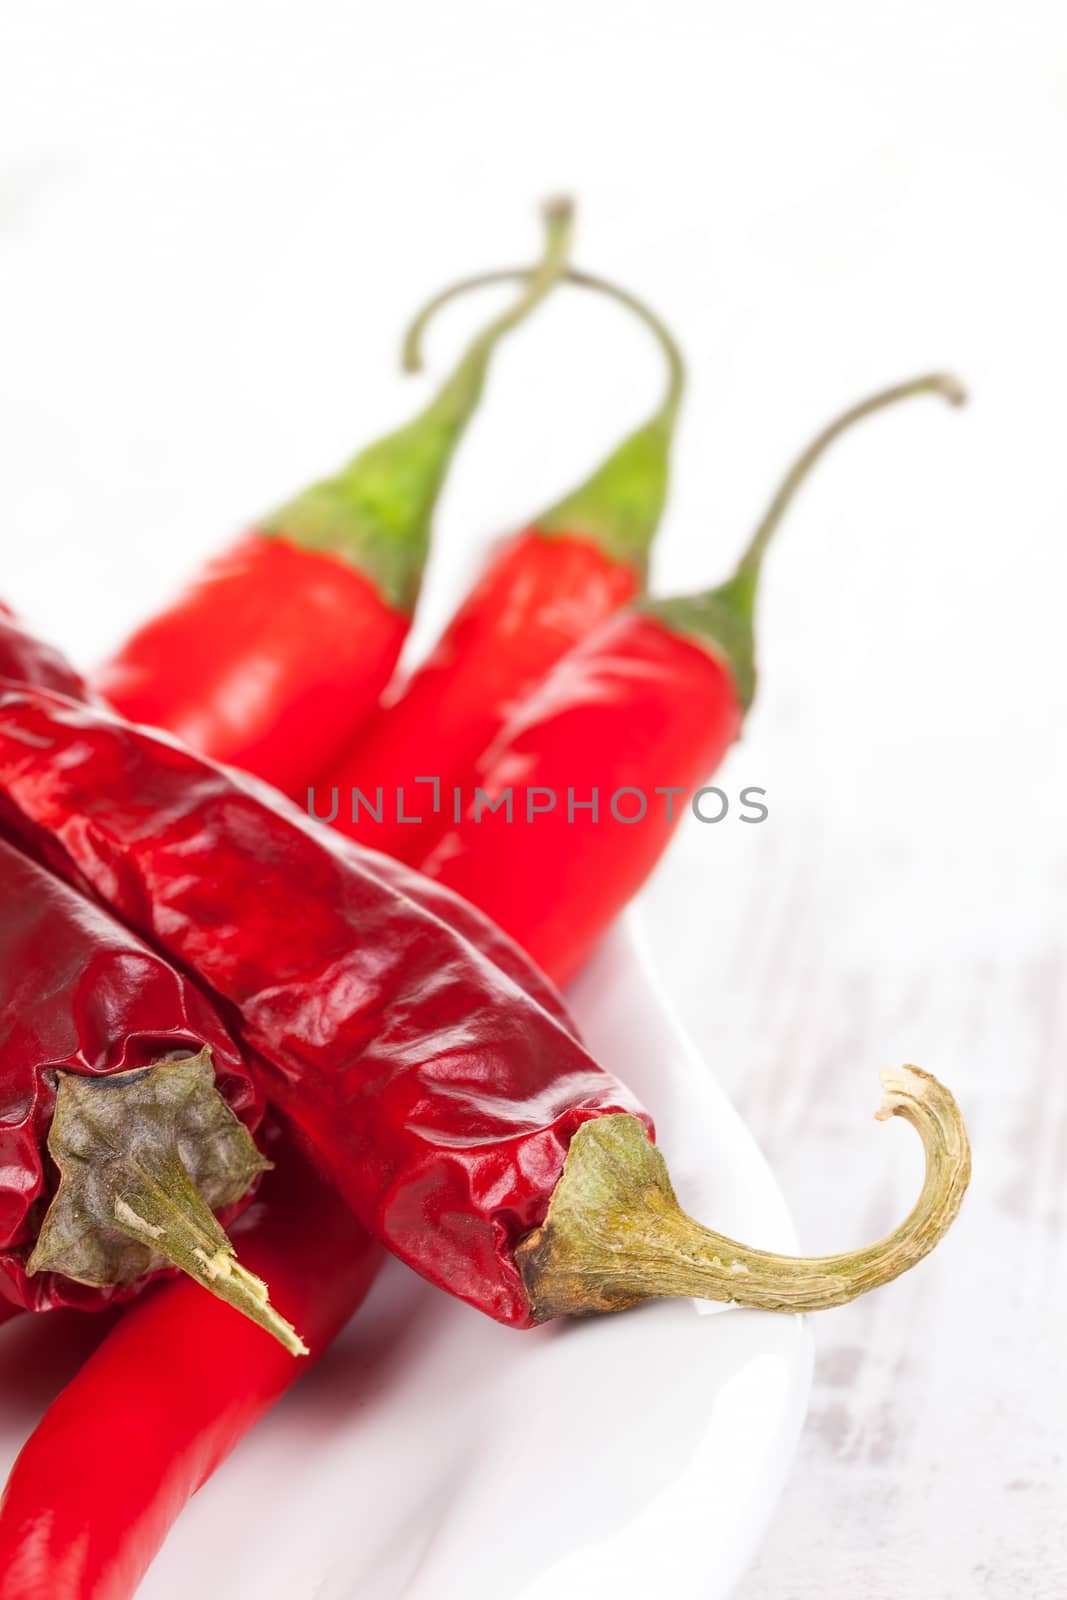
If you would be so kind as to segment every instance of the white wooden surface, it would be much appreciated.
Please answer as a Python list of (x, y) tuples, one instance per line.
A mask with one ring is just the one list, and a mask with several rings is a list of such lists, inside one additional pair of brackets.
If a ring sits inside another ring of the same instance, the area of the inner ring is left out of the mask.
[[(956, 1231), (925, 1266), (877, 1295), (819, 1321), (813, 1403), (796, 1463), (761, 1559), (739, 1593), (743, 1600), (805, 1600), (823, 1597), (1059, 1596), (1067, 1583), (1063, 1425), (1067, 1412), (1062, 1330), (1067, 1301), (1063, 1228), (1067, 1135), (1064, 1077), (1067, 1029), (1063, 943), (1045, 908), (1064, 880), (1063, 852), (1046, 855), (1046, 875), (987, 871), (980, 840), (944, 873), (944, 843), (871, 853), (870, 844), (827, 832), (813, 840), (782, 840), (743, 885), (690, 864), (689, 883), (715, 881), (717, 912), (742, 934), (732, 961), (728, 937), (715, 932), (704, 946), (700, 985), (692, 949), (672, 949), (672, 916), (652, 916), (664, 949), (671, 951), (700, 1036), (746, 1118), (759, 1134), (795, 1213), (804, 1248), (821, 1252), (881, 1230), (906, 1206), (915, 1178), (907, 1134), (865, 1120), (875, 1100), (874, 1067), (884, 1060), (915, 1059), (933, 1067), (955, 1086), (969, 1116), (976, 1176)], [(945, 911), (968, 905), (986, 937), (944, 932)], [(999, 909), (999, 920), (974, 905), (976, 893)], [(936, 876), (944, 901), (929, 894)]]
[[(808, 1250), (837, 1249), (889, 1224), (911, 1200), (919, 1165), (909, 1129), (872, 1123), (880, 1064), (910, 1059), (946, 1077), (969, 1113), (975, 1181), (958, 1228), (930, 1263), (875, 1298), (822, 1319), (812, 1419), (775, 1525), (741, 1600), (968, 1600), (972, 1595), (1058, 1597), (1067, 1587), (1063, 1426), (1065, 1067), (1064, 595), (1067, 501), (1063, 470), (1067, 21), (1060, 5), (1039, 3), (729, 5), (696, 0), (545, 0), (529, 9), (476, 0), (372, 6), (48, 1), (5, 14), (0, 52), (0, 499), (5, 595), (88, 662), (235, 528), (410, 408), (417, 389), (393, 374), (401, 320), (438, 279), (530, 254), (534, 198), (563, 187), (580, 195), (580, 260), (642, 289), (673, 318), (694, 370), (656, 578), (664, 590), (720, 575), (789, 455), (830, 412), (867, 389), (932, 365), (956, 365), (976, 397), (960, 416), (924, 401), (843, 444), (783, 531), (762, 596), (762, 696), (723, 782), (768, 787), (768, 823), (687, 829), (651, 889), (647, 906), (672, 994), (781, 1175)], [(562, 297), (512, 343), (443, 504), (429, 598), (452, 592), (489, 535), (558, 493), (646, 405), (659, 377), (641, 333), (579, 297)], [(433, 334), (437, 371), (481, 313), (472, 304)]]

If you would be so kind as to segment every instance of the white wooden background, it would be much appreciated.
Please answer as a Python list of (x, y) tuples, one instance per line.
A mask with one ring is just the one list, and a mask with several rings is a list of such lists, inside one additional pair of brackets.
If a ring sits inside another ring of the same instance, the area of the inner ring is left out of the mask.
[[(4, 15), (0, 57), (0, 504), (6, 596), (87, 662), (242, 522), (408, 410), (416, 391), (393, 373), (402, 318), (439, 279), (531, 253), (535, 197), (565, 187), (580, 196), (580, 260), (642, 289), (673, 318), (694, 368), (657, 578), (662, 590), (719, 576), (789, 455), (830, 412), (867, 389), (932, 365), (955, 365), (975, 392), (962, 415), (923, 401), (843, 444), (783, 531), (762, 596), (762, 696), (723, 782), (768, 787), (769, 822), (685, 830), (646, 899), (670, 987), (692, 1030), (772, 1159), (810, 1251), (840, 1248), (890, 1224), (909, 1203), (919, 1172), (910, 1130), (873, 1124), (879, 1065), (911, 1059), (949, 1080), (969, 1114), (975, 1183), (955, 1232), (930, 1263), (876, 1297), (821, 1319), (812, 1413), (788, 1489), (741, 1600), (940, 1600), (1061, 1595), (1067, 1590), (1064, 1173), (1067, 1160), (1063, 598), (1067, 573), (1063, 175), (1067, 143), (1067, 22), (1054, 3), (732, 4), (694, 0), (546, 0), (532, 8), (474, 0), (380, 6), (45, 1)], [(647, 344), (611, 310), (562, 296), (510, 346), (442, 508), (430, 595), (440, 605), (481, 553), (471, 534), (507, 527), (564, 487), (645, 405), (659, 378)], [(471, 305), (434, 334), (438, 368), (482, 311)]]

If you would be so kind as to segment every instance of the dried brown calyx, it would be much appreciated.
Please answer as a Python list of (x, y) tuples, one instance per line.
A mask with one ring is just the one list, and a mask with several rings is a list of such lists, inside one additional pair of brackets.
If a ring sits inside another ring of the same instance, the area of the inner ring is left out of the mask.
[(792, 1257), (750, 1248), (696, 1223), (679, 1206), (662, 1156), (636, 1118), (625, 1114), (606, 1115), (583, 1124), (573, 1139), (544, 1224), (521, 1242), (515, 1255), (536, 1320), (620, 1310), (651, 1297), (695, 1297), (782, 1312), (814, 1311), (841, 1305), (888, 1282), (916, 1264), (938, 1243), (956, 1216), (970, 1177), (970, 1149), (960, 1111), (950, 1092), (932, 1076), (910, 1065), (881, 1074), (885, 1096), (877, 1117), (903, 1116), (916, 1127), (925, 1145), (926, 1173), (920, 1197), (907, 1219), (885, 1238), (858, 1250), (822, 1257)]
[(267, 1286), (242, 1266), (213, 1211), (237, 1201), (269, 1164), (217, 1089), (209, 1049), (194, 1055), (104, 1077), (59, 1072), (56, 1106), (47, 1144), (61, 1177), (27, 1266), (28, 1272), (54, 1271), (89, 1285), (124, 1285), (170, 1263), (273, 1335), (294, 1355), (307, 1352), (295, 1330), (271, 1307)]

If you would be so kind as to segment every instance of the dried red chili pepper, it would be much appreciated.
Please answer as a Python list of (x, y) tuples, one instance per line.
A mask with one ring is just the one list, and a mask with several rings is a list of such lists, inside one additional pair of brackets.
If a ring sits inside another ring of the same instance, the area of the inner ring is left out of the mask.
[[(558, 991), (523, 951), (488, 918), (441, 883), (429, 879), (389, 857), (366, 854), (359, 857), (365, 868), (424, 910), (451, 925), (574, 1034), (578, 1029)], [(52, 689), (80, 702), (92, 699), (88, 686), (59, 650), (23, 630), (7, 607), (0, 601), (0, 678)]]
[[(184, 1280), (161, 1286), (131, 1307), (47, 1411), (15, 1462), (0, 1504), (0, 1596), (8, 1600), (129, 1600), (184, 1505), (268, 1409), (308, 1368)], [(247, 1266), (270, 1282), (280, 1310), (303, 1329), (312, 1359), (319, 1357), (363, 1298), (381, 1257), (380, 1249), (336, 1196), (292, 1148), (270, 1147), (278, 1167), (233, 1232)]]
[(465, 812), (420, 863), (421, 869), (483, 909), (520, 943), (558, 984), (566, 984), (582, 966), (608, 925), (647, 879), (686, 808), (736, 739), (755, 688), (753, 613), (758, 574), (766, 547), (794, 493), (828, 445), (857, 420), (910, 395), (934, 393), (957, 403), (963, 395), (954, 380), (935, 375), (882, 392), (844, 414), (820, 435), (790, 470), (731, 580), (708, 593), (672, 600), (645, 600), (612, 619), (559, 663), (474, 764), (464, 796)]
[[(235, 1216), (267, 1164), (251, 1138), (263, 1109), (245, 1064), (208, 1001), (160, 957), (77, 892), (0, 837), (0, 1274), (0, 1296), (33, 1311), (63, 1305), (94, 1309), (139, 1292), (150, 1275), (171, 1263), (298, 1351), (300, 1341), (267, 1302), (265, 1287), (237, 1262), (220, 1220)], [(45, 1144), (60, 1174), (56, 1187), (45, 1159)]]
[(544, 257), (517, 303), (474, 340), (453, 374), (426, 409), (410, 423), (367, 447), (337, 475), (316, 484), (270, 516), (207, 567), (175, 602), (136, 632), (95, 677), (100, 693), (132, 720), (166, 728), (217, 759), (241, 765), (287, 790), (305, 790), (308, 773), (323, 770), (377, 705), (407, 635), (428, 549), (430, 519), (452, 457), (478, 402), (495, 345), (552, 289), (565, 265), (570, 233), (570, 207), (558, 201), (546, 209), (547, 240)]
[[(449, 792), (527, 694), (567, 650), (643, 589), (649, 552), (666, 499), (670, 448), (684, 381), (681, 354), (665, 326), (637, 299), (606, 281), (571, 271), (567, 279), (619, 300), (653, 330), (667, 358), (670, 380), (662, 404), (642, 426), (627, 437), (586, 481), (502, 545), (426, 660), (311, 792), (312, 804), (342, 832), (405, 861), (419, 859), (449, 823)], [(493, 274), (461, 284), (430, 304), (412, 326), (408, 355), (417, 362), (422, 329), (437, 309), (455, 294), (508, 275)], [(418, 822), (411, 815), (419, 778), (435, 783), (436, 808), (418, 807)]]
[(37, 689), (9, 687), (0, 692), (0, 795), (11, 824), (48, 843), (58, 865), (83, 876), (106, 903), (230, 1002), (269, 1095), (300, 1133), (323, 1172), (373, 1234), (428, 1279), (507, 1324), (523, 1327), (556, 1315), (615, 1310), (655, 1295), (694, 1295), (781, 1310), (838, 1305), (906, 1270), (933, 1247), (955, 1215), (970, 1173), (967, 1139), (956, 1103), (937, 1081), (911, 1068), (887, 1075), (883, 1115), (902, 1114), (918, 1127), (927, 1150), (927, 1174), (918, 1205), (904, 1224), (884, 1241), (852, 1254), (806, 1260), (756, 1252), (701, 1227), (679, 1209), (645, 1114), (626, 1089), (592, 1060), (570, 1033), (449, 927), (360, 867), (359, 855), (291, 808), (266, 804), (263, 791), (144, 730)]
[[(122, 1600), (132, 1595), (181, 1508), (271, 1405), (297, 1380), (305, 1369), (181, 1281), (136, 1304), (49, 1410), (19, 1456), (0, 1502), (0, 1562), (5, 1600), (72, 1600), (90, 1593), (98, 1600)], [(278, 1139), (270, 1149), (277, 1166), (233, 1231), (244, 1265), (269, 1282), (279, 1311), (298, 1326), (315, 1360), (361, 1303), (380, 1260), (380, 1247), (286, 1140)], [(572, 1032), (575, 1026), (554, 988), (496, 927), (448, 890), (383, 857), (372, 861), (379, 877), (458, 929)], [(20, 632), (18, 649), (6, 650), (0, 626), (0, 659), (9, 678), (33, 680), (27, 667), (48, 658), (57, 684), (66, 681), (76, 695), (78, 678), (62, 657)], [(88, 1478), (82, 1468), (85, 1438), (93, 1438), (95, 1473)], [(18, 1308), (0, 1304), (0, 1320)]]

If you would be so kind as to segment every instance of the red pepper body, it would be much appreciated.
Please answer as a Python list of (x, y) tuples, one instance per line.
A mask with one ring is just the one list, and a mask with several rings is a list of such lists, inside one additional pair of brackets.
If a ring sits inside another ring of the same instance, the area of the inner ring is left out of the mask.
[(314, 1151), (318, 1164), (371, 1232), (424, 1276), (502, 1321), (523, 1327), (533, 1320), (514, 1257), (514, 1246), (543, 1220), (574, 1132), (584, 1121), (615, 1111), (645, 1116), (626, 1089), (594, 1063), (568, 1030), (450, 927), (360, 865), (359, 854), (287, 806), (269, 806), (254, 785), (144, 731), (41, 691), (8, 687), (0, 698), (0, 793), (12, 825), (49, 841), (55, 858), (81, 875), (113, 910), (198, 976), (237, 1010), (244, 1045), (264, 1059), (264, 1086)]
[(330, 761), (359, 723), (373, 710), (394, 668), (411, 618), (387, 604), (370, 578), (346, 559), (301, 547), (280, 537), (251, 533), (210, 564), (174, 603), (137, 631), (95, 677), (97, 690), (129, 720), (164, 728), (217, 760), (242, 766), (288, 792), (302, 795), (308, 776)]
[[(273, 1339), (186, 1279), (162, 1286), (131, 1307), (49, 1409), (15, 1462), (0, 1505), (0, 1596), (12, 1600), (129, 1600), (181, 1509), (260, 1417), (307, 1369)], [(267, 1177), (256, 1203), (233, 1232), (244, 1264), (271, 1282), (273, 1299), (301, 1328), (313, 1359), (320, 1355), (365, 1295), (381, 1253), (348, 1210), (294, 1150), (271, 1149), (278, 1169)]]
[[(218, 1090), (251, 1130), (261, 1121), (262, 1105), (243, 1060), (208, 1000), (186, 979), (103, 911), (0, 837), (0, 1294), (16, 1305), (37, 1311), (60, 1305), (95, 1309), (138, 1292), (145, 1280), (123, 1288), (87, 1286), (50, 1271), (27, 1277), (26, 1263), (53, 1180), (44, 1145), (55, 1107), (57, 1071), (103, 1076), (153, 1064), (169, 1054), (197, 1054), (206, 1043), (211, 1048)], [(225, 1218), (238, 1214), (240, 1204), (220, 1214)]]
[[(636, 567), (580, 534), (545, 533), (534, 527), (507, 542), (455, 615), (427, 661), (419, 667), (400, 693), (317, 786), (317, 811), (324, 812), (332, 788), (337, 788), (337, 830), (405, 861), (421, 860), (452, 815), (452, 787), (465, 781), (474, 758), (492, 741), (513, 711), (562, 655), (638, 592), (640, 576)], [(381, 788), (381, 822), (360, 805), (353, 819), (352, 791), (359, 789), (373, 805)], [(413, 780), (428, 776), (439, 780), (441, 807), (434, 816), (429, 788)], [(420, 823), (398, 821), (398, 790), (404, 793), (403, 813), (422, 817)]]
[[(558, 984), (573, 977), (613, 918), (640, 887), (660, 857), (691, 795), (715, 768), (738, 733), (743, 710), (726, 664), (700, 645), (674, 633), (656, 618), (634, 609), (614, 619), (562, 661), (514, 717), (478, 765), (475, 781), (493, 802), (512, 789), (512, 816), (469, 802), (464, 820), (444, 834), (421, 868), (472, 901), (508, 931)], [(656, 788), (680, 788), (670, 807)], [(616, 791), (633, 788), (648, 802), (642, 818), (640, 797)], [(596, 791), (598, 816), (586, 807)]]
[(577, 1026), (558, 990), (510, 937), (472, 905), (444, 885), (387, 856), (348, 846), (360, 867), (457, 932), (556, 1020), (577, 1038)]

